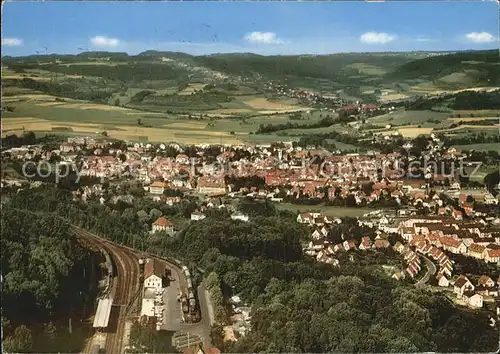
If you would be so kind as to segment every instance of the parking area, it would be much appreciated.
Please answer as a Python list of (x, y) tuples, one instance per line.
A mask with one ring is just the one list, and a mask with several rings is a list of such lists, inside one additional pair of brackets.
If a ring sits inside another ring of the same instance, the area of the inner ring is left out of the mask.
[(183, 322), (183, 315), (180, 302), (178, 301), (178, 297), (180, 292), (178, 279), (174, 273), (172, 276), (172, 280), (168, 282), (167, 286), (163, 288), (163, 293), (161, 297), (163, 304), (164, 315), (162, 324), (159, 329), (171, 331), (176, 331), (180, 329)]

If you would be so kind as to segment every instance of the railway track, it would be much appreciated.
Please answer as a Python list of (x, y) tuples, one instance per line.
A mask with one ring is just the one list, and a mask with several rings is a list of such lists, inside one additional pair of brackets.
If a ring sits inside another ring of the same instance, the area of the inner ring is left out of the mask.
[[(141, 285), (140, 282), (140, 269), (138, 261), (140, 257), (146, 256), (150, 258), (154, 258), (164, 263), (166, 267), (172, 269), (179, 283), (181, 291), (186, 294), (188, 289), (187, 284), (187, 280), (184, 275), (178, 260), (170, 260), (161, 256), (138, 251), (126, 246), (117, 244), (72, 224), (68, 219), (58, 216), (60, 220), (70, 224), (70, 230), (85, 246), (98, 251), (102, 249), (106, 250), (113, 260), (116, 266), (117, 287), (115, 292), (110, 295), (113, 296), (113, 303), (119, 305), (117, 324), (116, 329), (112, 332), (107, 331), (106, 342), (106, 352), (109, 354), (121, 354), (123, 345), (123, 339), (126, 319), (133, 315), (132, 311), (134, 310), (133, 302), (141, 297), (136, 295)], [(34, 215), (47, 215), (47, 213), (29, 211), (24, 209), (16, 209), (30, 212)], [(85, 348), (84, 352), (91, 352), (92, 348)]]
[(125, 323), (131, 314), (130, 310), (134, 308), (132, 304), (139, 287), (139, 279), (140, 271), (138, 261), (138, 257), (131, 251), (122, 246), (117, 245), (73, 225), (71, 229), (75, 235), (83, 240), (93, 247), (104, 248), (114, 260), (117, 272), (117, 281), (115, 290), (112, 295), (114, 308), (112, 312), (116, 311), (116, 326), (113, 331), (107, 333), (106, 344), (106, 352), (110, 354), (117, 354), (122, 353), (125, 327)]

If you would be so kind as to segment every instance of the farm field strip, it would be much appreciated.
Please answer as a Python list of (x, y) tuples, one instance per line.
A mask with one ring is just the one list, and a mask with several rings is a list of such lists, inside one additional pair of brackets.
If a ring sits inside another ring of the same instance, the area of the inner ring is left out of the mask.
[(500, 119), (499, 117), (477, 117), (459, 118), (450, 118), (446, 119), (453, 122), (471, 122), (485, 120), (497, 121), (497, 123)]
[(403, 136), (406, 137), (417, 137), (418, 135), (425, 134), (431, 134), (433, 130), (433, 128), (400, 128), (396, 130)]
[(440, 132), (447, 132), (461, 130), (467, 129), (482, 130), (487, 130), (496, 129), (500, 128), (500, 124), (495, 124), (489, 125), (483, 126), (485, 125), (470, 125), (464, 124), (466, 125), (461, 125), (457, 127), (440, 130)]

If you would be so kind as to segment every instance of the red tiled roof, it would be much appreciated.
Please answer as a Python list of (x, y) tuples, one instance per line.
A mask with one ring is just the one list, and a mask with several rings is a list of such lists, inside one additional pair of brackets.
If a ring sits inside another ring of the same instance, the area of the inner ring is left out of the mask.
[(460, 241), (457, 240), (451, 237), (440, 237), (439, 240), (442, 245), (448, 246), (452, 247), (457, 248), (460, 246)]
[(488, 256), (493, 258), (494, 257), (500, 257), (500, 249), (489, 249), (487, 252)]
[(485, 247), (474, 243), (469, 246), (469, 251), (476, 253), (482, 253), (485, 249), (487, 247)]
[(172, 222), (165, 218), (166, 217), (160, 216), (153, 224), (153, 225), (165, 227), (171, 226), (175, 225)]
[(165, 269), (165, 267), (158, 261), (154, 259), (150, 259), (145, 265), (144, 270), (144, 276), (146, 280), (150, 275), (155, 275), (159, 277), (163, 277)]

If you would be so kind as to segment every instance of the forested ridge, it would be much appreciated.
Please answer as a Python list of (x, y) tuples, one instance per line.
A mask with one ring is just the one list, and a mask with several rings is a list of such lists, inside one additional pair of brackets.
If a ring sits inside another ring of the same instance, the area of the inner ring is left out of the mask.
[[(207, 210), (207, 218), (196, 223), (182, 222), (197, 206), (188, 202), (172, 207), (141, 199), (101, 204), (96, 200), (91, 200), (86, 204), (73, 201), (69, 193), (50, 187), (42, 187), (8, 194), (10, 208), (24, 208), (36, 213), (52, 213), (68, 218), (72, 222), (117, 242), (169, 256), (177, 257), (190, 266), (204, 269), (207, 283), (217, 283), (225, 297), (237, 294), (252, 307), (251, 332), (234, 343), (223, 342), (220, 337), (222, 326), (213, 327), (213, 344), (226, 352), (412, 352), (419, 351), (460, 352), (494, 351), (498, 345), (498, 332), (488, 325), (488, 314), (456, 308), (443, 296), (416, 289), (412, 286), (392, 280), (380, 266), (391, 257), (379, 252), (365, 253), (351, 262), (345, 254), (340, 256), (340, 267), (321, 264), (302, 255), (301, 246), (311, 231), (295, 222), (295, 214), (276, 210), (272, 204), (255, 205), (247, 200), (240, 205), (242, 211), (252, 216), (248, 223), (230, 220), (228, 210)], [(146, 234), (151, 222), (162, 213), (175, 221), (180, 231), (173, 239), (161, 233), (153, 235)], [(359, 236), (367, 230), (341, 225), (337, 233), (355, 233)], [(222, 299), (216, 300), (221, 326), (225, 320)], [(30, 223), (32, 218), (25, 217), (25, 222)], [(8, 220), (15, 218), (12, 212)]]
[[(36, 215), (25, 210), (11, 208), (8, 202), (3, 205), (1, 218), (2, 228), (1, 249), (2, 247), (1, 259), (3, 280), (2, 289), (2, 317), (4, 350), (11, 352), (23, 351), (38, 352), (44, 350), (58, 350), (58, 328), (53, 324), (63, 318), (82, 316), (86, 305), (88, 310), (93, 308), (94, 290), (89, 278), (84, 279), (82, 275), (84, 269), (91, 269), (91, 258), (89, 252), (80, 246), (69, 232), (69, 224), (54, 215)], [(60, 350), (80, 349), (78, 339), (73, 339), (75, 347), (63, 346)], [(20, 196), (14, 197), (19, 204), (30, 202)], [(44, 328), (40, 329), (40, 324), (44, 324)], [(31, 333), (33, 327), (37, 333)]]

